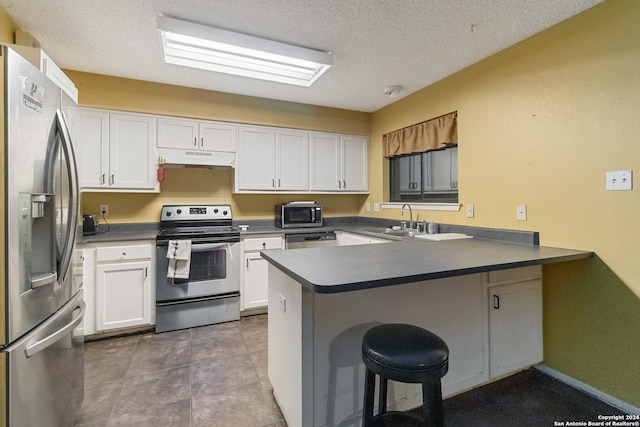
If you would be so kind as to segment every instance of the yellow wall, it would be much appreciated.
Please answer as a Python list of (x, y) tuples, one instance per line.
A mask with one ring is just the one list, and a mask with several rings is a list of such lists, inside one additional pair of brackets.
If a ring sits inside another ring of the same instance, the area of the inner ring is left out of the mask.
[[(79, 105), (101, 108), (203, 119), (317, 130), (352, 134), (369, 135), (371, 115), (366, 113), (208, 91), (80, 72), (66, 71), (79, 89)], [(98, 214), (100, 204), (110, 204), (109, 220), (114, 223), (131, 222), (158, 222), (160, 207), (165, 204), (190, 203), (214, 203), (231, 202), (234, 218), (241, 219), (272, 218), (274, 205), (283, 201), (315, 199), (323, 205), (327, 216), (353, 216), (358, 215), (365, 196), (347, 195), (244, 195), (232, 194), (233, 182), (233, 172), (232, 168), (204, 169), (178, 169), (168, 168), (160, 194), (127, 194), (83, 193), (83, 214)]]
[(8, 43), (10, 44), (14, 43), (14, 32), (19, 29), (13, 20), (6, 12), (3, 8), (0, 7), (0, 43)]
[[(640, 261), (640, 82), (640, 2), (636, 0), (610, 0), (393, 104), (373, 114), (370, 159), (370, 176), (382, 176), (386, 173), (380, 147), (383, 133), (452, 111), (458, 111), (459, 133), (459, 197), (462, 204), (473, 203), (476, 217), (468, 220), (464, 211), (428, 213), (436, 222), (539, 231), (542, 245), (593, 250), (598, 257), (579, 266), (564, 264), (545, 268), (545, 363), (563, 372), (640, 407)], [(634, 191), (605, 192), (605, 171), (635, 169)], [(384, 179), (373, 179), (369, 202), (379, 202), (388, 196)], [(516, 221), (515, 209), (518, 204), (527, 204), (528, 221)], [(382, 211), (379, 216), (396, 217), (397, 211)], [(565, 271), (581, 272), (570, 277)]]

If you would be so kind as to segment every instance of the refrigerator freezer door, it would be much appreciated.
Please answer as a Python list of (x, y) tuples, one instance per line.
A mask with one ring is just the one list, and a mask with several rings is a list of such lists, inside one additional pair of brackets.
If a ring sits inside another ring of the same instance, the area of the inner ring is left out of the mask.
[(85, 307), (81, 291), (55, 314), (34, 330), (13, 344), (6, 350), (9, 375), (8, 382), (8, 410), (9, 426), (35, 426), (66, 427), (75, 425), (75, 418), (82, 403), (84, 392), (83, 336), (76, 329), (83, 319)]

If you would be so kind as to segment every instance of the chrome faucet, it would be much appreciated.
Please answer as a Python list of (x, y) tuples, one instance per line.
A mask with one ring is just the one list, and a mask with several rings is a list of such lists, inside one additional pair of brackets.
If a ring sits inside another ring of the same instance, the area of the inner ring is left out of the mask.
[(405, 203), (402, 207), (400, 213), (402, 217), (403, 215), (405, 206), (409, 208), (410, 212), (410, 218), (409, 225), (409, 229), (414, 229), (413, 218), (412, 213), (412, 209), (410, 205)]

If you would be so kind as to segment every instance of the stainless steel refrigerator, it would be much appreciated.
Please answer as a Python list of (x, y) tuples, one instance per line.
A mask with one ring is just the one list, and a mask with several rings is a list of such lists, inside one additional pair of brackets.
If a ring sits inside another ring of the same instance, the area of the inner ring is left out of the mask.
[(2, 221), (0, 228), (0, 304), (3, 309), (0, 318), (0, 426), (4, 420), (8, 427), (73, 426), (84, 395), (83, 335), (77, 331), (83, 319), (84, 311), (81, 278), (73, 274), (72, 265), (79, 220), (79, 190), (75, 157), (62, 107), (64, 93), (35, 67), (6, 46), (0, 46), (0, 97), (3, 103), (0, 125), (1, 136), (0, 161), (3, 167), (0, 176), (0, 217)]

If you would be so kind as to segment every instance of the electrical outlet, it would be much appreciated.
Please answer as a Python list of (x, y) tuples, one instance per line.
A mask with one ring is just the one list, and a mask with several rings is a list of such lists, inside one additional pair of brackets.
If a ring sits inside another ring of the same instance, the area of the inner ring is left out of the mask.
[(369, 212), (371, 211), (371, 205), (368, 201), (366, 204), (366, 211)]
[(279, 295), (279, 305), (280, 309), (282, 312), (286, 312), (286, 298), (280, 294)]
[(374, 203), (374, 212), (379, 212), (380, 210), (380, 203)]
[(108, 216), (109, 214), (109, 205), (100, 205), (100, 215), (103, 216)]
[(466, 216), (469, 218), (474, 218), (474, 205), (472, 204), (467, 204), (466, 207)]
[(632, 170), (623, 170), (621, 171), (612, 171), (606, 172), (606, 191), (632, 190)]
[(517, 212), (517, 220), (522, 221), (526, 221), (527, 219), (527, 210), (526, 205), (518, 205), (516, 210)]

